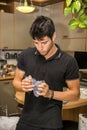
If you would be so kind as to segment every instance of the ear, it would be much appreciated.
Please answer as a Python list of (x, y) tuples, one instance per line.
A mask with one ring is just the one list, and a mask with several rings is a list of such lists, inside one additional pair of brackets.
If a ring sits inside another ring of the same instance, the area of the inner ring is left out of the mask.
[(54, 41), (56, 37), (56, 32), (54, 32), (52, 39), (52, 41)]

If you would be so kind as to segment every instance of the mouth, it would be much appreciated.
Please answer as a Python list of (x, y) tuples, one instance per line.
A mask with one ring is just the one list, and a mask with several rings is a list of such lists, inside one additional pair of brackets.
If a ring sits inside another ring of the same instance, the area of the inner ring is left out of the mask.
[(39, 50), (40, 54), (45, 54), (45, 52), (44, 51), (40, 51)]

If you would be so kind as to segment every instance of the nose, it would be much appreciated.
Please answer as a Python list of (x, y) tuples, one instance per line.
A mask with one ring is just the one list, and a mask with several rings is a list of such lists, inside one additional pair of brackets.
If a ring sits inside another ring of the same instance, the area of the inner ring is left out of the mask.
[(40, 42), (38, 45), (38, 49), (41, 50), (43, 49), (43, 46)]

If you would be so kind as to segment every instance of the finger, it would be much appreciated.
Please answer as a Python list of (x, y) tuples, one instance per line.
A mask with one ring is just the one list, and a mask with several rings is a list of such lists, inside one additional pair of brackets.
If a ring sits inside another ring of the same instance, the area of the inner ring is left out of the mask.
[(26, 86), (24, 85), (23, 84), (22, 89), (25, 91), (32, 91), (34, 87), (33, 86), (33, 85)]
[(33, 76), (29, 75), (29, 80), (32, 80), (32, 77)]

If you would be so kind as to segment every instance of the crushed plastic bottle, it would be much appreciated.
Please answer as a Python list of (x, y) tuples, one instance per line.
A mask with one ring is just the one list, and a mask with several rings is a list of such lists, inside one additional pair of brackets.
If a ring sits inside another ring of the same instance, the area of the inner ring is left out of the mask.
[[(40, 97), (39, 96), (37, 92), (41, 93), (39, 92), (42, 92), (38, 90), (38, 86), (46, 81), (42, 80), (43, 81), (37, 81), (36, 79), (32, 78), (32, 83), (34, 86), (33, 92), (36, 97)], [(26, 80), (30, 79), (29, 78), (29, 76), (25, 77)]]
[(46, 81), (42, 80), (44, 81), (37, 81), (34, 79), (33, 78), (33, 83), (34, 87), (33, 92), (36, 97), (40, 97), (39, 96), (37, 92), (41, 93), (42, 92), (38, 90), (38, 86)]

